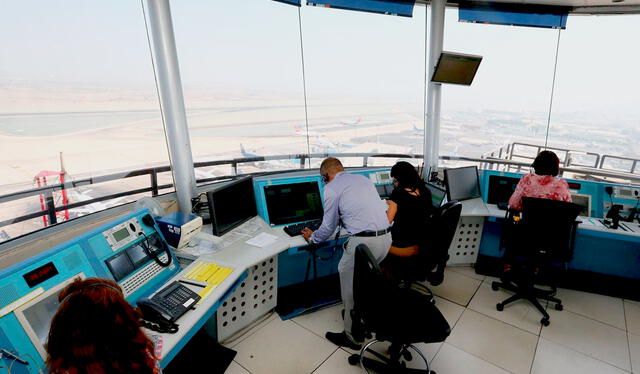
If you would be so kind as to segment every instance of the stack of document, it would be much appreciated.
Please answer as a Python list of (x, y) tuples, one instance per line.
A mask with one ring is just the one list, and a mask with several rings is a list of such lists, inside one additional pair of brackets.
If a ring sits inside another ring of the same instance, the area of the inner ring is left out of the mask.
[(201, 297), (200, 303), (220, 284), (233, 272), (233, 269), (217, 265), (213, 263), (207, 263), (199, 260), (196, 264), (184, 277), (186, 279), (199, 282), (206, 284), (203, 289), (199, 294)]

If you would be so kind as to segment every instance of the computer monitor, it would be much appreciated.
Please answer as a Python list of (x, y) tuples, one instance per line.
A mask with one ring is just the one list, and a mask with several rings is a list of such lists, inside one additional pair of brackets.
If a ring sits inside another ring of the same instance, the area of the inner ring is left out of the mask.
[(220, 236), (257, 215), (256, 203), (253, 188), (252, 178), (243, 178), (226, 185), (221, 188), (207, 192), (207, 199), (210, 213), (213, 235)]
[(318, 182), (307, 182), (264, 186), (264, 192), (270, 225), (279, 225), (295, 223), (317, 219), (321, 219), (323, 215), (323, 211)]
[(429, 190), (431, 194), (432, 204), (435, 207), (439, 207), (443, 205), (447, 202), (446, 195), (446, 190), (432, 184), (426, 182), (426, 186), (428, 190)]
[(490, 175), (489, 179), (487, 195), (487, 203), (489, 204), (508, 203), (511, 196), (515, 190), (520, 178), (516, 177), (512, 177), (496, 175)]
[(575, 194), (571, 193), (572, 202), (575, 204), (582, 206), (582, 210), (579, 213), (580, 216), (584, 216), (587, 217), (591, 216), (591, 195), (583, 194)]
[(471, 85), (482, 60), (482, 56), (478, 56), (444, 51), (440, 55), (431, 80), (435, 82), (456, 84), (465, 85)]
[(47, 356), (44, 346), (47, 340), (51, 322), (52, 319), (59, 307), (58, 294), (63, 288), (77, 278), (86, 278), (81, 274), (71, 277), (46, 291), (18, 308), (14, 312), (16, 317), (29, 338), (41, 356), (44, 361)]
[(468, 167), (454, 168), (444, 169), (444, 177), (448, 201), (458, 201), (480, 197), (481, 195), (480, 190), (478, 170), (476, 166), (470, 166)]
[(379, 184), (381, 185), (376, 185), (376, 189), (381, 199), (388, 199), (391, 195), (392, 191), (393, 193), (394, 185), (392, 184)]

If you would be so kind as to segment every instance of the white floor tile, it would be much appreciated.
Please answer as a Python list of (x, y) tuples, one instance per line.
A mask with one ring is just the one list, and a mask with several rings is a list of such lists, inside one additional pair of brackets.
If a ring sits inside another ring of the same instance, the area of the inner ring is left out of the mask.
[(333, 332), (339, 332), (344, 330), (344, 323), (341, 314), (342, 308), (343, 310), (342, 303), (331, 307), (320, 310), (293, 318), (292, 321), (311, 331), (320, 337), (324, 338), (326, 332), (330, 331)]
[(336, 348), (332, 343), (316, 335), (291, 321), (282, 321), (277, 317), (263, 328), (259, 330), (240, 343), (234, 348), (238, 353), (235, 360), (253, 374), (269, 374), (273, 373), (286, 374), (293, 374), (310, 373), (334, 352)]
[(442, 284), (438, 286), (433, 286), (427, 285), (433, 292), (436, 295), (461, 305), (466, 306), (469, 302), (481, 283), (479, 279), (474, 279), (448, 269), (445, 269), (444, 280)]
[(640, 301), (630, 300), (625, 299), (625, 302), (640, 306)]
[(538, 336), (471, 310), (467, 309), (459, 320), (447, 342), (490, 363), (514, 373), (529, 373), (534, 354)]
[(628, 301), (625, 301), (625, 313), (627, 326), (627, 330), (637, 335), (640, 335), (640, 305), (638, 305)]
[(320, 367), (313, 372), (313, 374), (361, 374), (363, 373), (362, 369), (358, 366), (351, 366), (347, 361), (350, 354), (341, 349), (337, 349)]
[[(500, 289), (494, 292), (491, 287), (491, 281), (485, 280), (469, 304), (469, 308), (485, 315), (489, 316), (537, 335), (539, 335), (541, 327), (540, 321), (542, 316), (536, 308), (526, 300), (521, 300), (505, 306), (503, 311), (496, 310), (496, 304), (503, 301), (514, 293)], [(546, 306), (546, 301), (542, 301), (543, 308)]]
[(584, 374), (625, 374), (627, 372), (606, 363), (590, 357), (564, 346), (542, 338), (539, 340), (531, 374), (565, 374), (569, 373)]
[(630, 352), (632, 364), (632, 369), (633, 373), (640, 374), (640, 335), (636, 335), (630, 332), (628, 335)]
[(231, 365), (227, 369), (224, 374), (251, 374), (250, 372), (245, 369), (236, 362), (232, 361)]
[(458, 348), (447, 343), (444, 343), (434, 360), (430, 368), (440, 374), (458, 374), (463, 373), (486, 374), (508, 374), (509, 372), (498, 367), (475, 356), (463, 351)]
[(625, 321), (623, 303), (622, 299), (601, 295), (566, 289), (558, 289), (557, 297), (562, 300), (562, 303), (565, 309), (616, 327), (621, 329), (625, 329)]
[(449, 324), (452, 329), (459, 319), (463, 312), (464, 312), (465, 308), (457, 304), (442, 298), (436, 296), (436, 306), (440, 311), (443, 315)]
[(624, 370), (630, 370), (629, 355), (626, 332), (611, 326), (577, 314), (567, 311), (558, 312), (548, 307), (548, 311), (551, 317), (551, 325), (542, 329), (541, 336), (544, 338), (563, 345), (590, 356), (608, 363)]
[(279, 316), (275, 313), (271, 315), (263, 321), (256, 324), (247, 330), (243, 333), (239, 335), (229, 337), (234, 340), (228, 339), (222, 343), (225, 347), (233, 349), (236, 346), (241, 342), (246, 339), (253, 334), (264, 327), (268, 324), (274, 319), (279, 318)]
[(467, 276), (475, 279), (483, 281), (486, 277), (486, 276), (479, 274), (476, 273), (474, 268), (470, 266), (451, 266), (447, 268), (447, 269)]

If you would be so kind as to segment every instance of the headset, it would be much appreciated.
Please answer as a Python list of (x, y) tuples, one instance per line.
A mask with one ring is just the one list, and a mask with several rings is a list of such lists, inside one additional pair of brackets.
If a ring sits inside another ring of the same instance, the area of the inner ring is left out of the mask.
[(328, 174), (324, 173), (326, 174), (321, 174), (321, 178), (323, 183), (326, 184), (330, 183), (329, 182), (329, 178), (330, 179)]
[(83, 285), (83, 286), (73, 291), (68, 294), (61, 300), (60, 305), (61, 305), (71, 297), (86, 289), (100, 287), (105, 287), (115, 291), (119, 294), (123, 296), (124, 296), (121, 290), (118, 288), (108, 284), (99, 282), (101, 283), (95, 283), (87, 285)]

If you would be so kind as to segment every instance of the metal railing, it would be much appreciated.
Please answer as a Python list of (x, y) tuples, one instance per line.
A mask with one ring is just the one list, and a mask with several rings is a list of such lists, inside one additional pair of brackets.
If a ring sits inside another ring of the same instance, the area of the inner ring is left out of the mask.
[[(84, 178), (59, 184), (51, 185), (0, 195), (0, 205), (17, 200), (41, 195), (45, 195), (46, 209), (14, 217), (0, 222), (0, 228), (33, 219), (40, 218), (45, 215), (49, 217), (51, 224), (58, 223), (56, 212), (82, 207), (95, 203), (143, 193), (150, 193), (152, 197), (159, 195), (161, 191), (173, 188), (173, 183), (159, 184), (158, 174), (172, 171), (169, 165), (115, 173), (95, 177)], [(198, 179), (197, 183), (202, 184), (230, 179), (247, 174), (242, 174), (238, 172), (238, 166), (244, 164), (268, 163), (274, 161), (291, 161), (293, 168), (273, 170), (248, 174), (255, 175), (266, 175), (304, 169), (310, 164), (310, 160), (321, 159), (331, 156), (350, 159), (361, 158), (360, 167), (367, 167), (372, 159), (422, 159), (423, 155), (417, 154), (373, 153), (317, 153), (315, 154), (296, 154), (239, 158), (194, 163), (194, 169), (226, 165), (231, 166), (232, 174)], [(55, 205), (54, 193), (75, 188), (132, 178), (148, 175), (149, 181), (147, 186), (122, 191), (64, 205)], [(481, 169), (519, 171), (529, 166), (531, 162), (512, 159), (515, 146), (531, 146), (541, 149), (542, 147), (520, 143), (513, 143), (495, 155), (491, 154), (478, 158), (440, 155), (439, 159), (445, 162), (451, 161), (478, 164)], [(634, 173), (636, 161), (629, 173), (616, 170), (607, 170), (600, 168), (584, 168), (580, 165), (573, 165), (569, 163), (561, 170), (583, 175), (585, 179), (610, 178), (615, 178), (627, 180), (631, 183), (640, 184), (640, 175)], [(598, 158), (599, 166), (603, 163), (599, 155), (595, 154)], [(516, 153), (516, 157), (523, 157)]]

